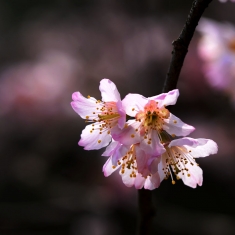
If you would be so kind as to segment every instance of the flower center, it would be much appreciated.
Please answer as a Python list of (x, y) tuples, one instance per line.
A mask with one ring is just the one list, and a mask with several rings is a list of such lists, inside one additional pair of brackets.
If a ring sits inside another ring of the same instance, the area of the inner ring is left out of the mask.
[(131, 174), (128, 176), (132, 177), (136, 177), (136, 173), (137, 167), (136, 162), (135, 149), (135, 145), (132, 145), (127, 153), (118, 161), (118, 165), (121, 165), (120, 173), (123, 174), (124, 174), (126, 170), (127, 171)]
[(144, 112), (142, 111), (138, 113), (137, 112), (136, 119), (143, 122), (143, 127), (144, 127), (146, 131), (151, 130), (156, 130), (161, 133), (164, 122), (164, 119), (168, 118), (170, 113), (169, 112), (165, 107), (161, 108), (161, 110), (158, 106), (158, 103), (152, 100), (150, 100), (146, 105), (144, 109)]
[(166, 151), (162, 156), (163, 166), (162, 170), (164, 171), (165, 175), (165, 179), (168, 179), (170, 176), (172, 180), (172, 184), (176, 184), (173, 178), (173, 173), (178, 181), (180, 178), (179, 174), (182, 176), (186, 175), (184, 176), (190, 177), (190, 173), (188, 168), (189, 164), (194, 165), (194, 164), (198, 165), (190, 153), (192, 151), (187, 151), (187, 149), (183, 147), (174, 146), (170, 148), (166, 146), (165, 145)]
[(114, 122), (114, 121), (117, 122), (117, 121), (120, 116), (118, 112), (117, 107), (115, 102), (104, 102), (102, 107), (98, 110), (100, 110), (98, 114), (98, 118), (100, 118), (96, 121), (101, 122), (103, 122), (107, 124), (110, 124)]
[(117, 108), (116, 102), (103, 102), (99, 100), (97, 100), (96, 103), (97, 104), (95, 112), (93, 112), (93, 115), (97, 116), (93, 119), (89, 119), (91, 118), (88, 116), (86, 117), (86, 121), (89, 122), (96, 122), (92, 124), (92, 128), (90, 131), (90, 133), (98, 129), (101, 135), (104, 131), (107, 131), (108, 134), (110, 134), (110, 129), (116, 125), (120, 116), (120, 115)]

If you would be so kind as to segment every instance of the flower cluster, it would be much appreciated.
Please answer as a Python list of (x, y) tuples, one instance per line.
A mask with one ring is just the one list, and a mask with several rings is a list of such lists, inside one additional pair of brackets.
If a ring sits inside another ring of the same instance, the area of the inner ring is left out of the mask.
[(232, 24), (226, 23), (222, 24), (208, 19), (203, 18), (198, 26), (198, 30), (202, 36), (199, 42), (198, 50), (200, 56), (204, 62), (204, 72), (206, 77), (211, 85), (216, 88), (223, 91), (231, 96), (232, 100), (235, 102), (235, 94), (234, 90), (235, 84), (235, 28)]
[(103, 166), (103, 171), (106, 178), (118, 169), (124, 184), (129, 187), (134, 186), (138, 189), (144, 188), (151, 190), (159, 187), (162, 180), (171, 177), (172, 184), (176, 184), (174, 179), (182, 179), (184, 184), (194, 188), (198, 185), (202, 186), (202, 171), (196, 162), (195, 158), (208, 156), (217, 152), (217, 145), (214, 141), (207, 139), (195, 139), (187, 137), (195, 128), (185, 123), (168, 111), (166, 106), (175, 104), (179, 95), (179, 91), (177, 89), (155, 96), (147, 98), (138, 94), (128, 94), (122, 101), (118, 91), (114, 83), (107, 79), (103, 79), (100, 83), (100, 88), (102, 100), (97, 100), (89, 95), (86, 99), (80, 92), (75, 92), (72, 96), (73, 101), (71, 103), (74, 110), (87, 122), (91, 122), (83, 131), (81, 135), (81, 139), (78, 144), (86, 150), (98, 149), (108, 146), (102, 155), (109, 158)]

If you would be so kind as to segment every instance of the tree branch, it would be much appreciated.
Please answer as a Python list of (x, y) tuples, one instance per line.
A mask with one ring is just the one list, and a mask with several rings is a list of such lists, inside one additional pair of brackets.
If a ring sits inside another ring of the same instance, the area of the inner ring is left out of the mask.
[(181, 71), (185, 57), (188, 51), (188, 47), (193, 36), (197, 25), (203, 13), (208, 6), (209, 4), (212, 0), (195, 0), (192, 5), (191, 9), (185, 24), (181, 33), (180, 34), (179, 38), (172, 43), (173, 47), (172, 56), (168, 70), (165, 82), (163, 89), (163, 92), (167, 92), (171, 90), (176, 88), (178, 80), (179, 75)]
[(152, 220), (155, 214), (155, 209), (152, 202), (152, 191), (143, 189), (139, 189), (141, 190), (138, 190), (138, 200), (139, 210), (138, 233), (136, 234), (141, 235), (149, 235), (151, 231), (151, 228)]
[[(173, 47), (172, 56), (168, 70), (165, 82), (163, 89), (163, 92), (167, 92), (171, 90), (176, 88), (178, 80), (179, 75), (181, 71), (185, 57), (188, 51), (188, 47), (193, 36), (197, 25), (203, 13), (209, 4), (213, 0), (195, 0), (192, 5), (191, 9), (185, 24), (181, 33), (180, 34), (179, 38), (172, 43)], [(139, 190), (138, 191), (139, 217), (138, 235), (149, 235), (151, 231), (152, 220), (155, 214), (155, 210), (152, 203), (152, 191), (143, 189)]]

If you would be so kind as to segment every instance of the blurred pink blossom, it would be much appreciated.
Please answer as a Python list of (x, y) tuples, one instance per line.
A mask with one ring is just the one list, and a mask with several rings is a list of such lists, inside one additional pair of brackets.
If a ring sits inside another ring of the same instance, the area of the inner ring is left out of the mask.
[(64, 93), (72, 84), (73, 73), (75, 69), (75, 64), (72, 57), (68, 56), (68, 55), (58, 51), (49, 51), (43, 54), (35, 61), (25, 61), (5, 69), (0, 75), (0, 107), (1, 105), (0, 115), (4, 115), (10, 112), (16, 115), (23, 115), (24, 117), (30, 114), (30, 116), (46, 116), (58, 113), (63, 107)]
[(232, 96), (232, 99), (235, 101), (235, 64), (235, 28), (232, 24), (226, 23), (222, 24), (205, 18), (201, 20), (197, 30), (202, 34), (201, 40), (199, 41), (198, 50), (200, 56), (205, 63), (203, 68), (205, 75), (209, 82), (212, 86), (222, 90)]
[[(227, 0), (218, 0), (223, 3), (227, 2)], [(235, 0), (230, 0), (231, 2), (235, 2)]]

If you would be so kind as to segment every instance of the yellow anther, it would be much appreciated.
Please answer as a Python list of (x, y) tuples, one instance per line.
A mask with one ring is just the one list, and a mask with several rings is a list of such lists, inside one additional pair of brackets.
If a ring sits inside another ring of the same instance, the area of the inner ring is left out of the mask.
[(101, 143), (101, 140), (98, 140), (98, 143)]
[(176, 183), (173, 179), (172, 182), (173, 185)]

